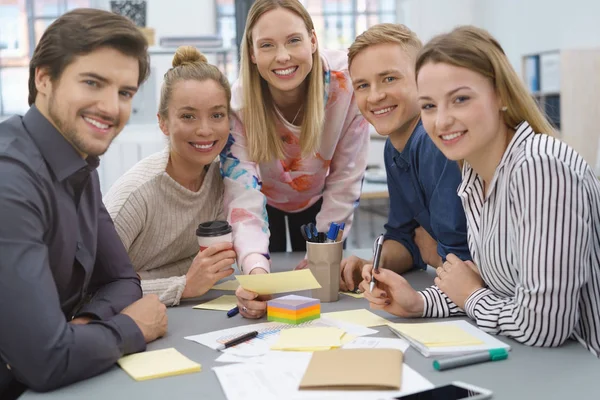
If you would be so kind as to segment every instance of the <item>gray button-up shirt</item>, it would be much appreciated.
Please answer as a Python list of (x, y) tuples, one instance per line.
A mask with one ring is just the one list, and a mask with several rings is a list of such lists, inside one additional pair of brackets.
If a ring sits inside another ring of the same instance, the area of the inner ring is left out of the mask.
[[(93, 376), (109, 368), (124, 354), (143, 351), (146, 344), (142, 333), (131, 318), (118, 312), (143, 296), (139, 280), (102, 202), (97, 171), (98, 160), (95, 156), (84, 160), (44, 116), (34, 106), (22, 117), (14, 116), (0, 124), (0, 396), (22, 384), (36, 390), (48, 390)], [(86, 325), (68, 324), (69, 319), (83, 315), (92, 317), (93, 321)]]

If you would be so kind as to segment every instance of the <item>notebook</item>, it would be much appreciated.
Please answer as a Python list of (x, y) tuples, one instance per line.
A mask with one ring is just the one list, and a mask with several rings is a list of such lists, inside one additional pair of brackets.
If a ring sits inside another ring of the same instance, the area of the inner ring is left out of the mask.
[(426, 357), (445, 355), (454, 355), (465, 354), (499, 348), (510, 350), (510, 346), (483, 331), (464, 320), (449, 321), (426, 323), (414, 323), (410, 324), (392, 323), (388, 325), (392, 332), (398, 336), (405, 339), (417, 350)]
[[(403, 353), (396, 349), (338, 349), (334, 350), (313, 353), (309, 364), (299, 386), (299, 390), (400, 390), (402, 375)], [(347, 369), (342, 366), (353, 366)]]
[(201, 371), (201, 365), (192, 361), (183, 355), (174, 348), (168, 348), (160, 350), (150, 351), (124, 356), (118, 360), (118, 365), (128, 374), (137, 381), (141, 381), (163, 377), (178, 375)]

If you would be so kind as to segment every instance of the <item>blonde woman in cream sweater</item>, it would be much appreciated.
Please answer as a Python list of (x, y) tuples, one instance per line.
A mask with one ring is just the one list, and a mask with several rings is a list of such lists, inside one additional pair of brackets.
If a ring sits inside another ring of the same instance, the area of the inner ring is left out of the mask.
[(195, 233), (198, 223), (225, 218), (223, 203), (224, 188), (217, 157), (228, 141), (229, 133), (229, 112), (231, 93), (228, 81), (218, 68), (206, 62), (206, 58), (193, 47), (185, 46), (177, 49), (171, 68), (165, 75), (158, 114), (160, 128), (168, 138), (169, 144), (165, 150), (143, 159), (117, 181), (106, 195), (104, 201), (137, 272), (141, 278), (144, 293), (156, 293), (165, 305), (177, 305), (182, 298), (197, 297), (205, 293), (219, 280), (232, 274), (236, 255), (232, 243), (217, 243), (200, 252)]

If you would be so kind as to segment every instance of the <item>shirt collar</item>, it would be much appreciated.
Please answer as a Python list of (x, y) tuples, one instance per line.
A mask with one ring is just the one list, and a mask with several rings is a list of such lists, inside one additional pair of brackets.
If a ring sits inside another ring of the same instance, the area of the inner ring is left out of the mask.
[(398, 152), (394, 147), (395, 152), (394, 161), (397, 166), (407, 171), (410, 166), (410, 154), (411, 150), (410, 149), (413, 141), (415, 137), (415, 133), (421, 129), (422, 129), (422, 122), (420, 118), (418, 122), (413, 130), (404, 147), (402, 151)]
[[(535, 133), (527, 121), (522, 121), (515, 129), (515, 133), (505, 151), (498, 166), (495, 171), (494, 176), (490, 185), (491, 189), (495, 183), (498, 173), (502, 170), (514, 151), (519, 148), (522, 144), (534, 135)], [(461, 184), (458, 189), (457, 192), (460, 197), (463, 197), (472, 191), (473, 185), (479, 181), (478, 185), (482, 185), (479, 175), (477, 174), (467, 162), (464, 162), (462, 175), (463, 177)], [(489, 189), (488, 192), (492, 192)]]
[(99, 163), (98, 157), (93, 156), (89, 156), (84, 160), (76, 150), (36, 107), (33, 104), (23, 118), (23, 123), (27, 131), (37, 146), (41, 154), (52, 172), (58, 181), (62, 181), (71, 176), (83, 168), (92, 170), (98, 167)]

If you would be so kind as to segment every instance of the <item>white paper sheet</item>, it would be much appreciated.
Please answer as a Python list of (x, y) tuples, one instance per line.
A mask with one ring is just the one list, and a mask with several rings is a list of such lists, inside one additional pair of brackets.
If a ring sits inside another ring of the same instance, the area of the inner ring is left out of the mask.
[(299, 362), (307, 364), (312, 355), (312, 352), (301, 352), (279, 351), (273, 350), (263, 355), (255, 357), (241, 357), (229, 354), (223, 354), (214, 361), (228, 363), (238, 363), (242, 362), (249, 363), (269, 364), (286, 363), (294, 363)]
[(357, 348), (383, 348), (396, 349), (400, 350), (404, 353), (410, 347), (410, 343), (403, 339), (388, 338), (372, 337), (358, 337), (353, 341), (341, 347), (346, 349)]
[(223, 330), (185, 337), (185, 339), (190, 340), (216, 350), (222, 344), (232, 339), (249, 332), (258, 331), (259, 335), (256, 338), (225, 350), (223, 352), (230, 355), (234, 355), (240, 357), (255, 357), (263, 355), (269, 352), (271, 345), (277, 342), (280, 330), (285, 329), (302, 327), (335, 326), (355, 336), (369, 335), (377, 332), (376, 330), (342, 322), (321, 319), (317, 319), (298, 325), (294, 325), (277, 322), (270, 322), (241, 326)]
[[(241, 364), (233, 364), (221, 367), (213, 367), (214, 371), (228, 400), (245, 400), (250, 399), (273, 400), (287, 399), (294, 400), (358, 400), (383, 399), (416, 392), (432, 388), (433, 384), (404, 363), (403, 367), (401, 391), (299, 391), (298, 387), (310, 360), (308, 357), (306, 360), (297, 359), (295, 363)], [(340, 366), (345, 369), (353, 366)]]

